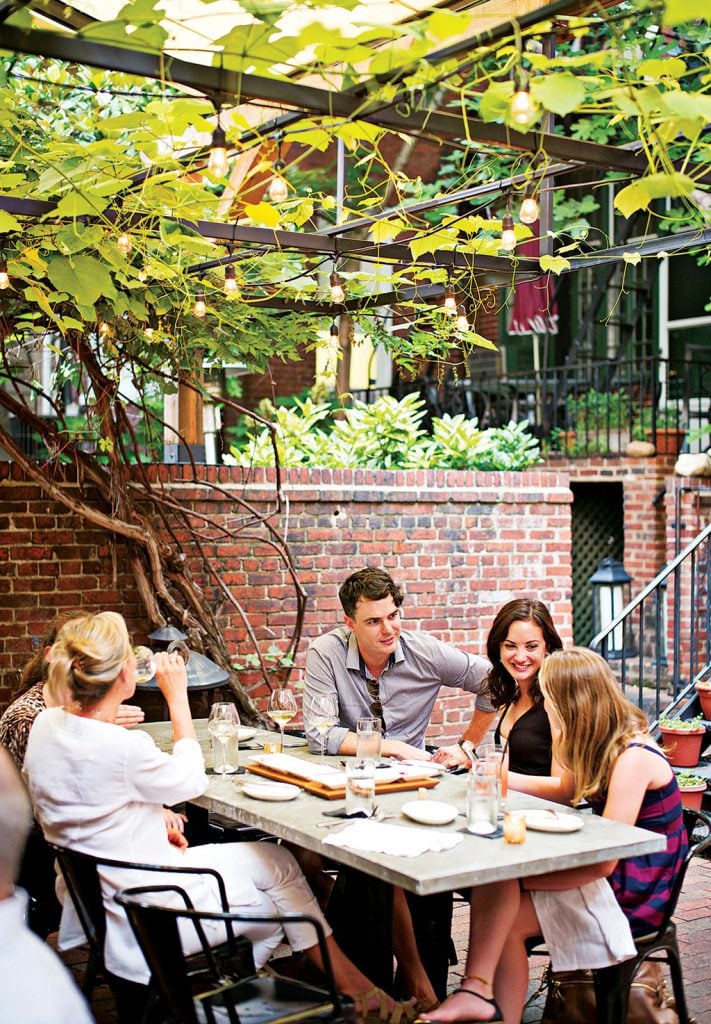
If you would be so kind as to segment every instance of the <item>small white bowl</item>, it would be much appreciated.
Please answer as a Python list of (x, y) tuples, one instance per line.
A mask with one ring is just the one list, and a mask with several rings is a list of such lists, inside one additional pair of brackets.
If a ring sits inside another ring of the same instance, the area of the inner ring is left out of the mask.
[(240, 725), (238, 728), (238, 741), (247, 741), (253, 738), (257, 734), (257, 729), (255, 728), (243, 726)]
[(458, 814), (458, 807), (444, 802), (426, 799), (411, 801), (401, 806), (402, 813), (413, 820), (421, 824), (434, 825), (444, 825), (453, 822)]

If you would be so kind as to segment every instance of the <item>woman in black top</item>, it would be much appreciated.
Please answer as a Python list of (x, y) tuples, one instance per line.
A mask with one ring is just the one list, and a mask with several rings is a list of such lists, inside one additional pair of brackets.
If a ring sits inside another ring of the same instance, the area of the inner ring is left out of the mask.
[[(524, 598), (510, 601), (498, 611), (487, 638), (487, 654), (492, 666), (487, 681), (492, 704), (501, 711), (494, 739), (506, 748), (508, 768), (508, 786), (512, 789), (560, 801), (568, 800), (572, 781), (552, 756), (552, 741), (551, 730), (538, 683), (538, 673), (545, 656), (562, 648), (562, 642), (556, 630), (547, 607), (539, 600)], [(454, 756), (463, 763), (467, 759), (461, 750), (460, 757)], [(444, 748), (448, 754), (459, 748)]]

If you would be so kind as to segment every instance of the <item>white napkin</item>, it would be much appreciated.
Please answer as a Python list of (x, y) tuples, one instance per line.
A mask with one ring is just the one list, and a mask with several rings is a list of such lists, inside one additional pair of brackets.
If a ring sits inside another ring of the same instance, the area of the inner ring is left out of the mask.
[(281, 753), (274, 754), (264, 754), (252, 756), (247, 763), (248, 767), (250, 762), (298, 777), (317, 782), (329, 788), (345, 788), (346, 778), (345, 773), (326, 765), (316, 764), (294, 756)]
[(329, 844), (362, 852), (376, 852), (399, 856), (414, 857), (429, 851), (438, 852), (451, 849), (462, 841), (463, 836), (450, 833), (435, 832), (427, 829), (419, 829), (379, 823), (371, 820), (362, 820), (349, 825), (337, 833), (331, 833), (323, 840), (324, 844)]

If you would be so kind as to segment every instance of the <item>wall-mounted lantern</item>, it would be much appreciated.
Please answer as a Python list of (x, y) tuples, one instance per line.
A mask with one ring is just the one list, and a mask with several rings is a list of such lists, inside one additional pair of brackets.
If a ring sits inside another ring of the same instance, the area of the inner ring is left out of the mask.
[[(592, 596), (593, 626), (593, 637), (608, 627), (621, 613), (630, 600), (631, 592), (630, 584), (632, 580), (621, 562), (610, 557), (605, 557), (600, 562), (596, 570), (589, 578)], [(620, 624), (606, 637), (601, 646), (601, 652), (606, 659), (614, 659), (636, 654), (631, 636), (631, 627)]]

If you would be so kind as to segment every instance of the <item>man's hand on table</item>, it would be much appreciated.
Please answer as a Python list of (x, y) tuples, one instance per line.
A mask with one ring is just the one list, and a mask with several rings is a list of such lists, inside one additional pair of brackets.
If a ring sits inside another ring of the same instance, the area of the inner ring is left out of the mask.
[(391, 757), (402, 760), (413, 760), (432, 761), (432, 756), (430, 753), (399, 740), (390, 740), (384, 739), (382, 743), (381, 755)]
[(433, 761), (447, 768), (451, 768), (469, 764), (469, 759), (466, 754), (458, 744), (441, 747), (433, 754)]

